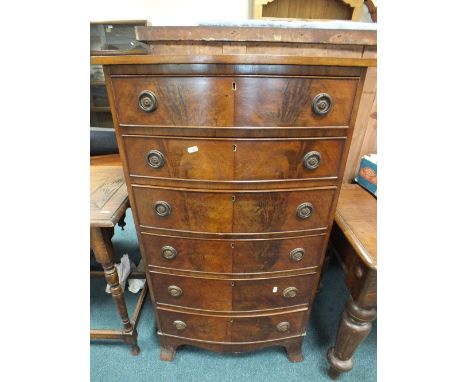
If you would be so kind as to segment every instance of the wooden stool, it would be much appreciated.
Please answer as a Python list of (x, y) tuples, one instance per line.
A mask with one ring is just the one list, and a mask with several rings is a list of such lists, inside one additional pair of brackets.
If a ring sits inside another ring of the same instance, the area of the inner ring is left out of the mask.
[[(143, 289), (140, 295), (131, 322), (129, 318), (123, 292), (119, 282), (117, 271), (114, 262), (114, 255), (111, 240), (114, 233), (114, 226), (118, 223), (123, 229), (126, 208), (130, 207), (122, 167), (118, 166), (91, 166), (90, 228), (91, 246), (97, 261), (103, 266), (104, 272), (93, 272), (91, 275), (95, 276), (100, 273), (104, 275), (109, 285), (123, 325), (123, 330), (92, 329), (90, 333), (92, 339), (120, 339), (131, 346), (133, 356), (137, 355), (140, 349), (137, 344), (137, 332), (136, 327), (147, 291), (147, 284)], [(131, 275), (130, 276), (142, 277), (140, 275)]]
[(343, 184), (340, 195), (335, 215), (335, 221), (330, 238), (331, 247), (337, 256), (346, 274), (346, 282), (350, 295), (345, 309), (342, 314), (337, 334), (335, 346), (328, 350), (327, 357), (330, 364), (329, 375), (332, 379), (337, 379), (341, 373), (349, 371), (353, 368), (352, 356), (359, 345), (371, 331), (372, 321), (377, 317), (377, 255), (376, 232), (377, 203), (375, 198), (368, 192), (356, 184)]

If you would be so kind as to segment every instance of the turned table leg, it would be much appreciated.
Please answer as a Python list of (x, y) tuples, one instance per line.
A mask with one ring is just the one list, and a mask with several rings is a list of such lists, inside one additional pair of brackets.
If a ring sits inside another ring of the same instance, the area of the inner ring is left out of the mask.
[(330, 367), (328, 373), (332, 379), (337, 379), (341, 373), (349, 371), (353, 368), (353, 363), (352, 356), (359, 345), (367, 336), (370, 332), (372, 327), (372, 321), (376, 318), (377, 312), (375, 308), (364, 308), (355, 303), (352, 297), (349, 297), (345, 309), (342, 314), (339, 328), (337, 334), (335, 346), (328, 350), (327, 356)]
[(93, 227), (91, 230), (91, 245), (97, 261), (103, 266), (105, 276), (106, 280), (110, 287), (112, 296), (116, 304), (123, 326), (123, 339), (127, 344), (131, 346), (132, 354), (137, 355), (140, 350), (137, 344), (137, 332), (129, 318), (123, 292), (119, 282), (118, 274), (114, 264), (111, 240), (113, 233), (113, 228), (105, 228)]

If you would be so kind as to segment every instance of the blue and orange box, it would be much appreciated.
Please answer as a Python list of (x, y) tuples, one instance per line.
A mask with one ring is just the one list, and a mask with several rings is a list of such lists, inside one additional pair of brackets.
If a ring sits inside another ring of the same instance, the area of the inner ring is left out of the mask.
[(356, 182), (376, 196), (377, 196), (377, 154), (370, 154), (362, 157), (358, 173), (355, 179)]

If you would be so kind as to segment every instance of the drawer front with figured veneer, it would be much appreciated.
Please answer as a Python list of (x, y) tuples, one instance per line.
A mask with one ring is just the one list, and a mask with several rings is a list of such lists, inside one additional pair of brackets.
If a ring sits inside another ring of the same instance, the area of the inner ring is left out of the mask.
[(209, 310), (222, 311), (232, 311), (232, 288), (231, 281), (219, 279), (208, 279), (164, 274), (150, 271), (150, 274), (155, 296), (157, 296), (158, 303), (162, 303), (185, 307)]
[(138, 76), (133, 78), (113, 77), (112, 82), (119, 123), (126, 125), (187, 126), (236, 127), (282, 127), (347, 126), (350, 122), (351, 113), (358, 83), (358, 78), (340, 78), (318, 77), (307, 78), (287, 77), (268, 78), (251, 76), (241, 77), (188, 77)]
[(136, 208), (142, 226), (188, 231), (223, 233), (258, 233), (292, 231), (298, 231), (312, 229), (322, 229), (327, 228), (331, 205), (335, 191), (335, 187), (305, 190), (256, 192), (242, 191), (217, 191), (185, 189), (171, 189), (133, 185)]
[(241, 318), (237, 317), (232, 320), (231, 342), (237, 342), (260, 341), (273, 340), (286, 337), (297, 336), (304, 335), (307, 317), (307, 309), (299, 312), (270, 315), (257, 316)]
[(270, 78), (248, 77), (236, 79), (237, 89), (235, 99), (235, 111), (234, 120), (236, 126), (286, 126), (345, 126), (349, 124), (355, 95), (359, 80), (355, 78)]
[(211, 278), (195, 277), (161, 273), (150, 271), (155, 294), (158, 298), (158, 302), (183, 307), (219, 311), (246, 311), (278, 308), (308, 303), (311, 298), (311, 292), (316, 286), (318, 279), (318, 273), (312, 273), (304, 275), (267, 278), (236, 279)]
[(112, 84), (119, 123), (130, 125), (188, 126), (233, 126), (233, 99), (232, 82), (229, 78), (217, 77), (158, 77), (138, 76), (131, 78), (123, 78), (117, 77), (112, 79)]
[(141, 237), (147, 260), (147, 265), (193, 271), (219, 273), (251, 273), (284, 271), (319, 266), (322, 250), (324, 244), (325, 234), (309, 236), (279, 239), (259, 239), (255, 237), (247, 240), (202, 239), (151, 234), (143, 231)]
[(236, 281), (233, 290), (233, 310), (238, 311), (246, 311), (277, 308), (309, 303), (312, 297), (311, 292), (315, 290), (319, 277), (318, 273), (298, 276), (292, 276), (278, 277), (263, 279), (252, 279)]
[(178, 336), (191, 339), (221, 342), (231, 342), (231, 317), (227, 316), (218, 316), (195, 314), (162, 310), (158, 308), (157, 311), (159, 318), (160, 325), (159, 332), (166, 334)]
[(297, 179), (310, 179), (326, 177), (337, 177), (340, 160), (346, 139), (195, 139), (124, 136), (125, 149), (128, 157), (133, 159), (129, 162), (129, 171), (132, 176), (139, 176), (194, 180), (225, 181), (286, 180)]
[(191, 339), (221, 342), (251, 342), (272, 340), (294, 336), (298, 336), (303, 334), (307, 316), (307, 309), (296, 311), (277, 314), (261, 315), (242, 315), (244, 316), (196, 314), (162, 309), (157, 309), (161, 326), (159, 330), (162, 333)]

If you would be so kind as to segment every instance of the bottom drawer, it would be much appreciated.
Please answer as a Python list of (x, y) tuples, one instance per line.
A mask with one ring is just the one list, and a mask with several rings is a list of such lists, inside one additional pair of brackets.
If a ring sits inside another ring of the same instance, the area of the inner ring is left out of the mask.
[(160, 326), (159, 331), (163, 334), (167, 334), (192, 339), (219, 342), (233, 342), (237, 343), (262, 341), (279, 339), (287, 337), (302, 335), (305, 331), (305, 326), (307, 318), (307, 309), (290, 312), (274, 314), (250, 316), (218, 316), (171, 311), (169, 311), (157, 308)]

